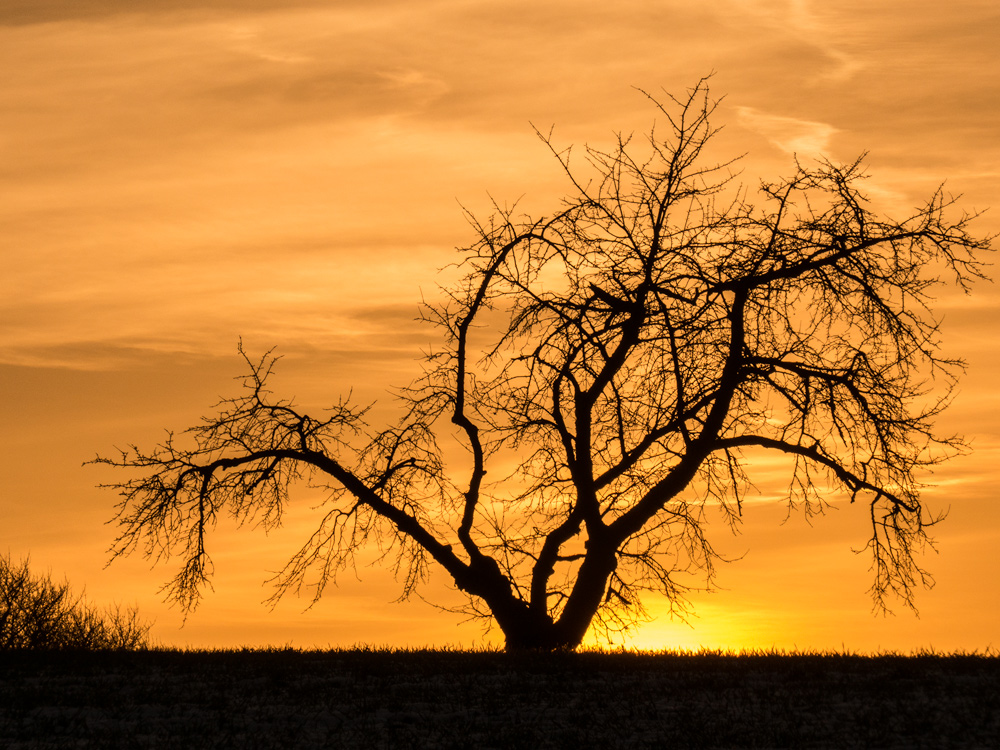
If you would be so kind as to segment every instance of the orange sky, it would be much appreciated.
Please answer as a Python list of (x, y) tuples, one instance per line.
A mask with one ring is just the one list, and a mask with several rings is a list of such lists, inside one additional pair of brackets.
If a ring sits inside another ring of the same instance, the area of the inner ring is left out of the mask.
[[(409, 380), (427, 333), (413, 323), (421, 293), (432, 294), (455, 247), (471, 240), (457, 202), (485, 215), (490, 195), (538, 213), (552, 209), (563, 188), (560, 171), (530, 128), (554, 126), (557, 143), (606, 143), (613, 130), (646, 131), (652, 118), (648, 103), (631, 87), (679, 92), (714, 69), (713, 93), (727, 96), (716, 117), (725, 154), (747, 153), (745, 180), (788, 174), (793, 153), (848, 161), (868, 150), (872, 193), (887, 212), (901, 214), (944, 179), (970, 209), (1000, 206), (1000, 58), (996, 53), (1000, 8), (993, 0), (941, 2), (726, 0), (369, 1), (187, 0), (0, 0), (0, 397), (0, 548), (86, 588), (91, 601), (135, 603), (157, 622), (153, 636), (167, 645), (471, 645), (485, 642), (478, 627), (422, 603), (390, 604), (399, 592), (386, 572), (362, 568), (305, 615), (302, 601), (286, 601), (270, 613), (261, 583), (295, 548), (310, 520), (308, 488), (283, 529), (270, 536), (221, 528), (215, 539), (216, 590), (180, 630), (180, 613), (161, 604), (156, 588), (170, 576), (137, 558), (104, 569), (114, 495), (93, 486), (116, 476), (82, 461), (132, 441), (148, 447), (168, 428), (183, 429), (236, 387), (238, 336), (254, 354), (276, 345), (283, 356), (275, 389), (318, 409), (352, 386), (362, 399)], [(1000, 511), (994, 500), (995, 468), (1000, 462), (1000, 412), (995, 384), (1000, 294), (985, 285), (972, 298), (941, 294), (946, 351), (970, 362), (959, 397), (942, 426), (970, 437), (976, 452), (941, 468), (927, 504), (952, 510), (937, 536), (940, 554), (926, 560), (939, 585), (918, 597), (921, 615), (871, 616), (866, 558), (849, 551), (865, 543), (865, 508), (845, 506), (808, 525), (767, 496), (749, 505), (740, 538), (718, 529), (716, 544), (741, 561), (722, 569), (722, 591), (694, 598), (700, 617), (688, 626), (660, 618), (642, 628), (632, 643), (644, 647), (766, 647), (869, 650), (1000, 648)], [(999, 208), (979, 223), (981, 233), (1000, 231)], [(452, 595), (437, 582), (426, 595), (446, 603)]]

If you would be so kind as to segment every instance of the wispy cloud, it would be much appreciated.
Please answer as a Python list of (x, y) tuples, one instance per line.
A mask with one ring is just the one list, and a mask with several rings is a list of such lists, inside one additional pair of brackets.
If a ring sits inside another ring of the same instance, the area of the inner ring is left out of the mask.
[[(283, 0), (279, 3), (274, 0), (129, 0), (125, 2), (114, 2), (110, 0), (5, 0), (0, 7), (0, 26), (21, 26), (67, 22), (99, 22), (118, 17), (151, 17), (194, 13), (202, 16), (238, 13), (242, 14), (266, 11), (287, 10), (306, 7), (323, 7), (331, 5), (323, 0)], [(339, 0), (338, 6), (358, 4), (348, 0)]]
[(815, 157), (824, 156), (829, 153), (833, 136), (838, 132), (837, 128), (825, 123), (764, 113), (753, 107), (736, 107), (740, 125), (763, 136), (784, 152), (804, 157)]
[(731, 0), (723, 3), (716, 11), (726, 15), (731, 23), (737, 23), (765, 29), (778, 38), (783, 38), (788, 42), (793, 40), (812, 48), (826, 59), (826, 64), (818, 68), (800, 70), (802, 75), (815, 81), (842, 82), (849, 80), (865, 67), (864, 61), (851, 51), (842, 36), (843, 25), (842, 21), (843, 13), (826, 5), (808, 0)]
[(260, 29), (242, 24), (227, 27), (225, 35), (231, 49), (239, 53), (254, 57), (270, 62), (285, 64), (299, 64), (308, 62), (314, 58), (281, 48), (274, 44), (262, 39)]

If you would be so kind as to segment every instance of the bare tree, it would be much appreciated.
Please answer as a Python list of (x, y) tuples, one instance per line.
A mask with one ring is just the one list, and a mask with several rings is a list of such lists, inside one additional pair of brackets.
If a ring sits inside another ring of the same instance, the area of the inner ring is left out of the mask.
[(132, 650), (148, 648), (151, 624), (140, 617), (137, 609), (113, 605), (102, 610), (88, 604), (84, 596), (73, 594), (68, 583), (57, 583), (48, 575), (33, 574), (28, 559), (15, 563), (7, 553), (0, 556), (0, 652), (15, 650)]
[[(704, 80), (681, 98), (651, 99), (662, 120), (641, 143), (620, 135), (610, 151), (587, 148), (583, 173), (541, 133), (569, 179), (570, 195), (552, 217), (534, 220), (500, 208), (486, 223), (470, 218), (477, 240), (463, 251), (464, 280), (425, 308), (425, 319), (440, 329), (443, 346), (428, 356), (422, 377), (402, 391), (402, 419), (380, 432), (365, 424), (365, 410), (343, 400), (322, 420), (299, 413), (291, 402), (273, 399), (266, 386), (274, 359), (251, 360), (243, 395), (223, 402), (217, 415), (146, 454), (134, 447), (105, 462), (139, 472), (121, 484), (115, 557), (141, 548), (148, 556), (180, 556), (184, 565), (165, 589), (186, 608), (194, 608), (212, 569), (205, 539), (221, 513), (273, 527), (280, 520), (291, 483), (304, 478), (329, 490), (319, 527), (276, 578), (276, 596), (311, 585), (317, 598), (360, 548), (375, 544), (394, 560), (406, 597), (438, 564), (468, 598), (468, 611), (494, 620), (511, 648), (575, 648), (592, 625), (615, 631), (638, 621), (642, 590), (658, 591), (682, 611), (692, 580), (712, 582), (718, 557), (705, 533), (715, 508), (732, 524), (740, 520), (754, 451), (789, 456), (789, 503), (813, 513), (831, 491), (867, 504), (875, 606), (895, 594), (912, 607), (914, 589), (930, 581), (917, 559), (937, 518), (921, 505), (923, 471), (965, 448), (960, 438), (935, 436), (932, 423), (947, 403), (963, 363), (941, 356), (930, 289), (945, 281), (966, 289), (984, 274), (981, 260), (991, 241), (968, 234), (969, 215), (949, 217), (954, 201), (939, 191), (909, 217), (897, 222), (874, 213), (862, 189), (862, 163), (797, 165), (791, 179), (761, 185), (755, 200), (733, 182), (731, 163), (703, 165), (715, 106)], [(457, 437), (466, 454), (459, 460), (443, 440)]]

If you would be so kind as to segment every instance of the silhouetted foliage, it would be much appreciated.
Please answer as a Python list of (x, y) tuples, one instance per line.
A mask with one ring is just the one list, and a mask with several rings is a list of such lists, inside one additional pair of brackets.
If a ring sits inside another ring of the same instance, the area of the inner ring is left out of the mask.
[(0, 650), (26, 649), (31, 650), (114, 650), (146, 648), (149, 644), (148, 633), (152, 625), (140, 619), (137, 609), (113, 606), (100, 610), (88, 605), (82, 595), (74, 595), (68, 583), (56, 583), (47, 575), (32, 574), (28, 559), (16, 565), (8, 555), (0, 557)]
[[(280, 521), (290, 484), (302, 477), (330, 490), (318, 528), (275, 579), (276, 597), (311, 584), (317, 599), (362, 546), (378, 545), (402, 576), (403, 596), (411, 594), (437, 563), (468, 596), (468, 612), (496, 621), (511, 648), (574, 648), (594, 622), (606, 630), (624, 629), (643, 616), (639, 593), (657, 590), (682, 612), (693, 572), (712, 582), (718, 557), (705, 532), (714, 508), (735, 525), (741, 518), (754, 453), (781, 453), (790, 459), (789, 505), (815, 513), (833, 491), (867, 504), (875, 605), (894, 594), (912, 607), (914, 588), (931, 580), (917, 562), (936, 517), (920, 504), (922, 472), (964, 448), (960, 438), (936, 436), (932, 424), (948, 402), (962, 362), (941, 356), (931, 289), (944, 281), (965, 289), (983, 274), (980, 256), (991, 243), (968, 234), (969, 215), (949, 216), (954, 202), (940, 191), (901, 222), (877, 215), (864, 193), (862, 164), (797, 163), (790, 179), (762, 183), (756, 197), (733, 183), (731, 164), (703, 164), (715, 105), (703, 80), (683, 98), (654, 103), (661, 121), (641, 144), (621, 135), (610, 152), (586, 148), (584, 170), (542, 136), (568, 177), (571, 192), (557, 212), (543, 219), (520, 218), (500, 207), (487, 222), (469, 218), (477, 239), (461, 251), (464, 280), (425, 307), (424, 318), (439, 329), (443, 345), (428, 356), (422, 377), (402, 391), (399, 423), (377, 431), (364, 422), (366, 409), (342, 400), (321, 419), (309, 417), (267, 391), (274, 359), (251, 360), (244, 394), (221, 403), (219, 414), (147, 453), (133, 447), (108, 463), (140, 472), (120, 485), (119, 536), (112, 555), (180, 556), (184, 564), (167, 588), (170, 597), (192, 609), (212, 571), (205, 538), (222, 512), (272, 528)], [(460, 442), (465, 458), (456, 459), (444, 440)]]

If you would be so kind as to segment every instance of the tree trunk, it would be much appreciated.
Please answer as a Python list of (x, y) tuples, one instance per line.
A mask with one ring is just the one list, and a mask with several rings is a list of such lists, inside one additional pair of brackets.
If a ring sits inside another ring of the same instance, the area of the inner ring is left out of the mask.
[(588, 552), (577, 574), (577, 579), (567, 602), (556, 625), (563, 641), (573, 644), (572, 649), (581, 643), (605, 597), (609, 579), (617, 567), (617, 555), (615, 547), (591, 538)]
[(502, 614), (489, 602), (506, 640), (505, 647), (506, 651), (533, 650), (574, 650), (580, 645), (606, 593), (607, 583), (617, 564), (617, 557), (613, 548), (599, 549), (594, 544), (581, 567), (573, 591), (557, 622), (545, 613), (541, 615), (525, 606), (506, 610)]
[(505, 637), (505, 648), (506, 652), (531, 651), (547, 651), (574, 650), (580, 643), (568, 642), (562, 638), (552, 620), (546, 617), (544, 621), (539, 621), (533, 617), (531, 622), (519, 623), (514, 627), (503, 630)]

